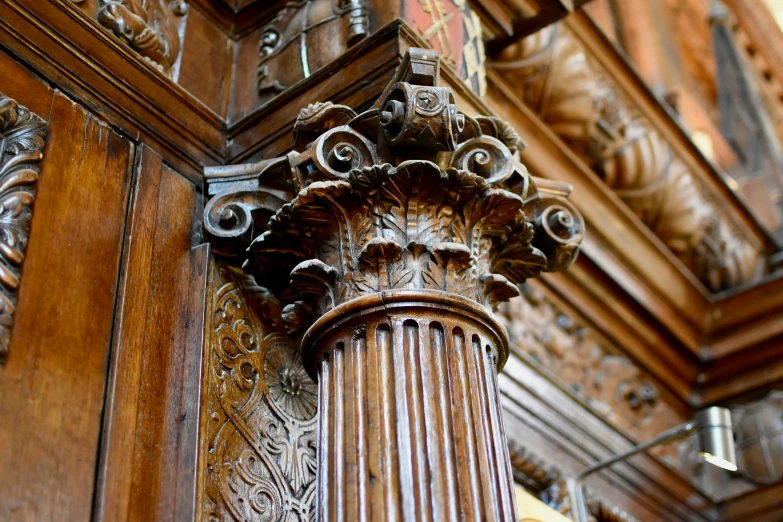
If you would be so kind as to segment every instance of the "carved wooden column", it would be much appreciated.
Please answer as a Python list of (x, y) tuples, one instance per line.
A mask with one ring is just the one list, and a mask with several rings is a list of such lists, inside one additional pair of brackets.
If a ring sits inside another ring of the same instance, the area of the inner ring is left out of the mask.
[(485, 309), (468, 299), (438, 292), (398, 290), (360, 297), (330, 311), (308, 330), (303, 347), (307, 361), (318, 364), (319, 393), (318, 520), (515, 520), (512, 481), (496, 388), (496, 363), (506, 358), (507, 342), (503, 330)]
[[(208, 170), (212, 199), (205, 210), (207, 232), (222, 255), (237, 255), (251, 238), (244, 269), (281, 298), (289, 332), (304, 332), (300, 346), (306, 371), (319, 383), (318, 467), (317, 520), (516, 520), (512, 480), (495, 379), (507, 356), (507, 335), (491, 313), (496, 304), (519, 294), (516, 284), (543, 271), (564, 269), (575, 258), (584, 228), (580, 216), (565, 200), (569, 187), (530, 176), (519, 160), (520, 139), (506, 123), (491, 117), (472, 118), (457, 110), (450, 89), (438, 86), (438, 54), (412, 49), (374, 108), (359, 115), (343, 105), (315, 104), (303, 110), (295, 126), (296, 150), (287, 156), (255, 164)], [(263, 234), (256, 235), (262, 215), (275, 212)]]

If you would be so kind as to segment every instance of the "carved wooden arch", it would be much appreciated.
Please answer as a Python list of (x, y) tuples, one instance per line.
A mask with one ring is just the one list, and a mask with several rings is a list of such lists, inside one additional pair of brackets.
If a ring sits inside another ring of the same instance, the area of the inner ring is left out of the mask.
[[(281, 325), (301, 348), (302, 365), (318, 384), (317, 518), (376, 519), (397, 515), (409, 520), (507, 520), (515, 517), (511, 472), (501, 420), (495, 375), (509, 355), (506, 331), (491, 314), (499, 303), (519, 294), (518, 284), (545, 271), (563, 270), (575, 259), (584, 230), (582, 218), (566, 199), (571, 187), (531, 176), (518, 158), (522, 143), (510, 125), (493, 117), (470, 117), (457, 109), (450, 88), (438, 86), (439, 58), (435, 52), (412, 48), (375, 106), (362, 114), (330, 103), (315, 103), (303, 109), (294, 127), (295, 150), (285, 156), (253, 164), (206, 169), (211, 199), (205, 209), (205, 229), (217, 253), (245, 270), (270, 296), (248, 303), (255, 314), (276, 302)], [(257, 465), (256, 484), (246, 484), (247, 499), (235, 502), (277, 520), (282, 508), (305, 518), (313, 511), (292, 510), (291, 474), (274, 479), (283, 466), (264, 449), (270, 438), (251, 429), (243, 438), (254, 448), (243, 460)], [(260, 381), (260, 366), (251, 362), (262, 345), (248, 337), (230, 354), (220, 355), (214, 363), (251, 389)], [(289, 448), (295, 430), (284, 424)]]

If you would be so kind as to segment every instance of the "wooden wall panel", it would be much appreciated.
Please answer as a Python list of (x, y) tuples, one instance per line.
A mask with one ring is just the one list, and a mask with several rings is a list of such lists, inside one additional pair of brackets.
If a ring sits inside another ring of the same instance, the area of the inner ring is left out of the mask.
[(191, 8), (187, 15), (187, 25), (183, 47), (178, 83), (189, 92), (222, 117), (226, 116), (232, 81), (234, 42), (203, 16), (199, 9)]
[[(90, 520), (106, 374), (106, 362), (111, 336), (133, 150), (132, 145), (58, 92), (51, 103), (50, 128), (41, 171), (7, 366), (0, 369), (0, 466), (3, 470), (0, 500), (0, 520), (54, 520), (85, 521)], [(30, 79), (21, 84), (18, 77), (1, 89), (24, 105), (32, 93), (47, 91), (26, 72)], [(13, 68), (3, 69), (4, 83)]]
[(259, 53), (259, 43), (261, 35), (261, 29), (259, 28), (240, 40), (236, 44), (235, 63), (242, 65), (235, 68), (234, 82), (229, 121), (234, 122), (240, 120), (252, 112), (258, 105), (258, 70), (260, 58)]
[(172, 520), (175, 512), (178, 455), (176, 450), (185, 418), (181, 410), (182, 373), (186, 358), (190, 264), (191, 227), (196, 200), (196, 189), (191, 183), (163, 164), (159, 155), (145, 147), (141, 149), (137, 166), (132, 205), (125, 242), (126, 254), (122, 270), (118, 317), (111, 367), (100, 472), (102, 479), (96, 499), (96, 519), (109, 521), (122, 520)]

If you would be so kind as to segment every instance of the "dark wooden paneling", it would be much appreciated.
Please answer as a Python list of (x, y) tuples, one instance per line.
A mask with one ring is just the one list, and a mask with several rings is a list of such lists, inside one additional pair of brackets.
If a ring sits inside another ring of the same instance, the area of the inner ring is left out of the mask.
[(162, 163), (160, 156), (145, 147), (140, 151), (128, 230), (125, 238), (126, 254), (122, 272), (118, 317), (111, 368), (101, 467), (101, 488), (97, 495), (96, 516), (97, 520), (171, 520), (174, 513), (178, 455), (176, 449), (185, 415), (181, 413), (182, 374), (187, 342), (191, 226), (195, 204), (195, 186)]
[(254, 31), (236, 43), (235, 63), (243, 65), (236, 68), (229, 121), (233, 122), (241, 119), (251, 113), (258, 105), (258, 68), (260, 59), (259, 54), (260, 29)]
[(213, 262), (208, 244), (202, 244), (191, 249), (191, 268), (188, 305), (187, 342), (182, 365), (181, 390), (177, 419), (180, 424), (181, 435), (178, 441), (177, 453), (178, 457), (177, 462), (176, 499), (174, 520), (194, 520), (196, 513), (196, 490), (199, 452), (200, 406), (202, 390), (202, 355), (204, 351), (208, 288), (211, 284)]
[[(265, 157), (272, 157), (284, 153), (290, 146), (291, 128), (301, 109), (315, 101), (330, 101), (354, 107), (361, 107), (375, 100), (392, 75), (405, 51), (411, 44), (407, 39), (410, 30), (401, 21), (385, 27), (358, 44), (336, 61), (321, 69), (275, 98), (274, 102), (262, 107), (255, 106), (247, 116), (233, 124), (227, 132), (230, 137), (228, 163), (253, 160), (253, 155), (262, 150)], [(245, 109), (250, 109), (249, 100), (245, 100), (241, 106)], [(252, 103), (259, 104), (259, 98), (255, 96)]]
[(34, 76), (22, 65), (4, 53), (0, 52), (0, 71), (2, 71), (2, 80), (0, 84), (0, 92), (14, 99), (20, 104), (26, 107), (32, 112), (43, 119), (48, 120), (52, 105), (54, 94), (54, 90), (38, 78)]
[[(0, 369), (0, 460), (3, 471), (0, 520), (53, 520), (86, 521), (90, 519), (106, 373), (106, 359), (110, 343), (129, 186), (133, 146), (62, 95), (56, 94), (52, 105), (48, 143), (44, 153), (29, 242), (7, 366)], [(5, 91), (27, 104), (27, 94)], [(28, 84), (32, 92), (40, 87), (32, 79)]]
[(187, 26), (183, 48), (178, 83), (189, 92), (222, 117), (226, 117), (232, 79), (234, 42), (203, 16), (199, 10), (191, 8), (187, 16)]

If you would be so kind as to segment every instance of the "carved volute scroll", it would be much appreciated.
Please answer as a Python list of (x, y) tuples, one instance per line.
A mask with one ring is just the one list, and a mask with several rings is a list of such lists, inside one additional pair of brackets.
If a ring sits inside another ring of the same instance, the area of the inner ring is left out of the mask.
[(0, 364), (4, 364), (8, 354), (13, 319), (22, 272), (38, 178), (47, 129), (46, 122), (10, 98), (0, 94), (0, 189)]
[[(439, 58), (435, 52), (412, 48), (373, 108), (361, 114), (330, 103), (317, 103), (303, 109), (294, 127), (296, 149), (284, 157), (255, 164), (208, 169), (209, 191), (214, 197), (205, 210), (205, 229), (221, 253), (244, 259), (244, 270), (281, 299), (288, 331), (303, 333), (301, 348), (303, 365), (319, 386), (318, 495), (316, 512), (319, 519), (374, 520), (399, 517), (406, 520), (512, 520), (516, 516), (495, 377), (507, 358), (508, 342), (504, 329), (491, 314), (498, 304), (520, 293), (516, 285), (544, 271), (563, 270), (575, 259), (584, 230), (582, 217), (565, 199), (571, 187), (531, 176), (518, 159), (522, 144), (511, 126), (493, 117), (470, 117), (457, 109), (450, 88), (438, 86)], [(264, 231), (259, 219), (279, 205)]]

